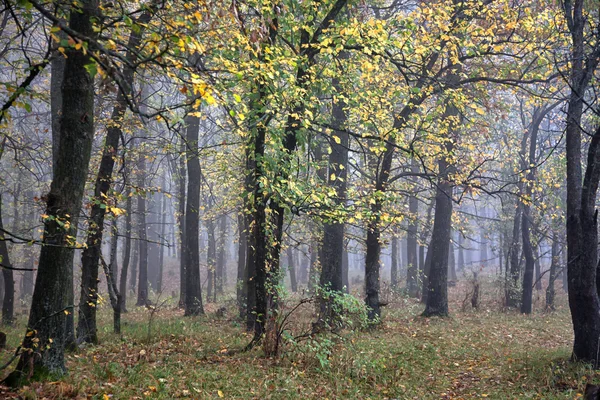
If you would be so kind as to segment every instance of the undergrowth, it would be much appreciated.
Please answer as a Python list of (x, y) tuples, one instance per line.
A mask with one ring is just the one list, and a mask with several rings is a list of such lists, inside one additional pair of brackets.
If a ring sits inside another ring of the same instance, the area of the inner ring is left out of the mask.
[[(550, 313), (542, 312), (543, 296), (536, 297), (537, 312), (530, 317), (503, 310), (492, 282), (482, 281), (482, 302), (477, 310), (463, 309), (462, 304), (467, 282), (451, 289), (451, 318), (431, 319), (419, 317), (422, 307), (417, 301), (389, 292), (381, 323), (376, 329), (350, 330), (309, 339), (304, 347), (287, 346), (277, 358), (264, 358), (260, 345), (250, 352), (230, 352), (244, 347), (251, 339), (235, 316), (235, 306), (230, 302), (206, 305), (207, 316), (188, 318), (170, 302), (154, 313), (150, 334), (148, 328), (150, 312), (144, 308), (129, 307), (130, 312), (123, 316), (122, 336), (112, 334), (112, 316), (108, 305), (100, 310), (100, 345), (83, 348), (67, 356), (69, 374), (60, 381), (32, 383), (16, 392), (0, 389), (0, 398), (47, 399), (74, 398), (108, 399), (239, 398), (262, 399), (433, 399), (490, 398), (572, 399), (581, 394), (587, 382), (600, 383), (600, 374), (583, 365), (569, 362), (572, 334), (565, 293), (557, 297), (557, 311)], [(0, 354), (0, 364), (9, 359), (24, 333), (25, 316), (20, 316), (15, 326), (8, 333), (8, 348)], [(310, 308), (294, 315), (296, 325), (310, 324), (314, 316)], [(229, 314), (215, 313), (227, 303)]]

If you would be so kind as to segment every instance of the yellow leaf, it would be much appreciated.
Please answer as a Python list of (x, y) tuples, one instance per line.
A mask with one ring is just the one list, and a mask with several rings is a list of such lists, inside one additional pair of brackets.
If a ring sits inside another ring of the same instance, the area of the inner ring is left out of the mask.
[(333, 138), (336, 143), (339, 144), (341, 143), (341, 139), (337, 136), (334, 135)]
[(223, 398), (224, 396), (223, 392), (220, 390), (219, 389), (217, 393), (220, 398)]

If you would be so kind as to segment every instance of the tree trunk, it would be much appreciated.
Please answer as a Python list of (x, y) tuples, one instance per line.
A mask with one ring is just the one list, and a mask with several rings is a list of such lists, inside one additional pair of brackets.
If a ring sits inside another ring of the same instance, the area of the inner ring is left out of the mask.
[(391, 249), (391, 288), (394, 290), (398, 289), (398, 239), (396, 234), (393, 234), (392, 238)]
[(216, 280), (216, 267), (217, 249), (215, 229), (215, 222), (211, 217), (206, 223), (207, 234), (208, 238), (207, 261), (207, 303), (212, 302), (216, 302), (217, 293)]
[(7, 245), (2, 231), (4, 230), (2, 210), (2, 196), (0, 193), (0, 261), (2, 265), (3, 288), (2, 317), (2, 321), (3, 325), (12, 325), (14, 318), (14, 279), (13, 275), (12, 264), (10, 261)]
[(245, 318), (245, 309), (246, 295), (245, 290), (246, 286), (245, 282), (246, 272), (246, 266), (247, 230), (246, 217), (243, 211), (239, 211), (237, 216), (238, 226), (238, 259), (237, 272), (236, 295), (237, 302), (240, 314), (240, 318)]
[[(55, 172), (47, 199), (46, 217), (44, 221), (44, 235), (27, 331), (23, 343), (23, 348), (33, 348), (36, 342), (39, 352), (22, 352), (13, 378), (20, 380), (42, 369), (59, 375), (66, 371), (64, 360), (64, 349), (67, 332), (66, 317), (65, 311), (73, 313), (73, 304), (68, 304), (73, 280), (72, 264), (74, 253), (72, 238), (77, 237), (77, 225), (89, 164), (94, 133), (94, 90), (93, 79), (84, 67), (91, 62), (89, 55), (68, 46), (63, 86), (62, 118), (60, 132), (60, 141)], [(92, 39), (96, 37), (93, 27), (92, 18), (98, 14), (98, 3), (94, 0), (82, 0), (70, 14), (70, 28)]]
[(160, 244), (158, 269), (157, 286), (157, 292), (160, 294), (163, 290), (163, 280), (164, 264), (165, 242), (167, 242), (165, 235), (166, 229), (166, 217), (167, 213), (166, 211), (167, 205), (165, 192), (166, 182), (166, 172), (164, 172), (162, 178), (162, 194), (161, 211), (159, 214), (161, 217), (161, 224), (159, 240)]
[(291, 289), (293, 293), (296, 293), (298, 289), (297, 284), (296, 269), (294, 259), (294, 254), (293, 249), (290, 245), (287, 248), (288, 270), (289, 268), (290, 279)]
[(549, 280), (548, 285), (546, 291), (546, 308), (551, 310), (555, 309), (554, 301), (555, 297), (555, 282), (560, 261), (559, 249), (558, 232), (554, 229), (552, 238), (551, 257), (551, 264), (549, 274)]
[(532, 310), (533, 283), (535, 262), (534, 251), (531, 241), (530, 227), (532, 223), (531, 206), (533, 202), (533, 186), (535, 181), (536, 167), (536, 156), (537, 138), (540, 125), (548, 111), (547, 107), (535, 108), (532, 120), (528, 128), (528, 133), (530, 144), (526, 168), (527, 172), (525, 186), (525, 197), (522, 208), (522, 229), (523, 251), (525, 258), (525, 269), (523, 279), (521, 306), (521, 313), (530, 314)]
[(380, 288), (380, 254), (381, 250), (380, 237), (380, 229), (379, 225), (380, 219), (379, 214), (381, 210), (381, 205), (379, 201), (376, 201), (376, 204), (372, 206), (372, 212), (375, 217), (369, 222), (367, 230), (366, 247), (365, 272), (365, 281), (366, 297), (365, 301), (368, 308), (367, 313), (370, 322), (378, 322), (381, 312), (379, 296)]
[(200, 188), (200, 177), (201, 173), (200, 164), (198, 156), (198, 143), (200, 123), (198, 116), (188, 115), (186, 119), (187, 128), (186, 133), (187, 177), (188, 186), (187, 189), (187, 197), (185, 215), (185, 241), (184, 252), (186, 260), (185, 263), (186, 283), (185, 302), (185, 316), (192, 316), (204, 314), (202, 298), (200, 275), (199, 232)]
[(346, 241), (343, 252), (342, 257), (342, 280), (344, 288), (346, 293), (350, 293), (349, 274), (349, 258), (348, 245), (348, 241)]
[[(335, 189), (334, 206), (342, 206), (346, 201), (349, 136), (345, 129), (347, 122), (346, 104), (342, 95), (343, 90), (339, 78), (335, 77), (331, 79), (334, 91), (331, 111), (334, 140), (330, 142), (330, 151), (328, 160), (329, 170), (329, 176), (325, 175), (328, 186)], [(320, 286), (326, 287), (333, 292), (342, 292), (343, 286), (342, 256), (344, 249), (344, 223), (340, 221), (324, 222), (323, 229)], [(333, 317), (333, 310), (330, 300), (320, 299), (321, 318), (328, 318)], [(349, 55), (342, 51), (339, 55), (340, 60), (346, 59)]]
[(223, 214), (218, 218), (219, 222), (219, 237), (217, 245), (216, 266), (216, 274), (215, 278), (216, 286), (216, 292), (221, 295), (224, 293), (224, 289), (223, 289), (226, 284), (226, 263), (227, 245), (226, 241), (227, 233), (227, 218), (226, 214)]
[[(453, 194), (453, 185), (450, 179), (454, 169), (453, 165), (447, 160), (445, 154), (451, 155), (453, 148), (453, 140), (447, 140), (444, 146), (445, 153), (438, 161), (439, 174), (438, 183), (436, 188), (435, 215), (430, 245), (428, 249), (428, 256), (431, 252), (431, 263), (427, 277), (427, 298), (424, 316), (448, 316), (448, 293), (447, 282), (449, 251), (452, 230)], [(445, 113), (448, 120), (448, 135), (453, 137), (457, 128), (458, 109), (452, 104), (448, 104)], [(451, 75), (448, 80), (453, 81), (455, 76)]]
[[(418, 272), (419, 268), (417, 251), (418, 217), (418, 199), (414, 194), (409, 197), (409, 212), (410, 216), (407, 229), (407, 238), (406, 242), (407, 246), (406, 250), (407, 258), (407, 292), (410, 297), (414, 298), (418, 297), (419, 289), (419, 285)], [(411, 170), (414, 172), (418, 172), (419, 168), (417, 160), (413, 158), (411, 162)]]
[(507, 281), (506, 295), (507, 307), (510, 308), (517, 308), (519, 305), (519, 296), (520, 292), (518, 284), (520, 277), (520, 252), (519, 239), (521, 228), (522, 202), (518, 200), (517, 201), (513, 223), (513, 228), (511, 244), (509, 249), (510, 261), (510, 272)]
[(125, 193), (126, 199), (125, 241), (123, 257), (123, 263), (120, 276), (120, 285), (119, 289), (120, 299), (120, 309), (121, 313), (126, 313), (127, 285), (127, 278), (131, 254), (131, 247), (132, 242), (131, 238), (132, 230), (132, 199), (128, 188)]
[(179, 308), (185, 308), (186, 286), (187, 287), (185, 261), (186, 263), (185, 248), (185, 221), (186, 199), (186, 156), (185, 158), (186, 151), (185, 140), (182, 139), (178, 167), (178, 193), (177, 198), (178, 202), (177, 227), (179, 235), (180, 253), (180, 291)]
[[(149, 304), (148, 295), (148, 249), (146, 215), (146, 193), (143, 192), (138, 195), (137, 202), (138, 224), (138, 244), (139, 258), (138, 273), (137, 296), (136, 306), (146, 306)], [(138, 157), (138, 165), (137, 169), (138, 177), (138, 188), (145, 190), (146, 181), (145, 177), (147, 172), (146, 169), (146, 156), (142, 148)]]

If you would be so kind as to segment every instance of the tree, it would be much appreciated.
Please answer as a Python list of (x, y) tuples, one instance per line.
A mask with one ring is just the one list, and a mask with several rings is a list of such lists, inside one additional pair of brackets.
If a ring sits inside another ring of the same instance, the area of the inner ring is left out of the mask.
[[(65, 50), (67, 57), (62, 92), (63, 96), (59, 146), (55, 174), (47, 197), (43, 241), (27, 330), (22, 346), (23, 351), (13, 377), (19, 380), (41, 370), (61, 374), (65, 372), (64, 351), (66, 336), (66, 314), (73, 312), (73, 304), (68, 304), (68, 295), (72, 281), (72, 271), (70, 267), (73, 258), (78, 218), (89, 164), (94, 133), (94, 90), (93, 79), (86, 67), (91, 61), (90, 53), (73, 47)], [(69, 28), (93, 40), (97, 35), (92, 22), (99, 16), (98, 1), (84, 0), (78, 6), (72, 5), (69, 20)]]

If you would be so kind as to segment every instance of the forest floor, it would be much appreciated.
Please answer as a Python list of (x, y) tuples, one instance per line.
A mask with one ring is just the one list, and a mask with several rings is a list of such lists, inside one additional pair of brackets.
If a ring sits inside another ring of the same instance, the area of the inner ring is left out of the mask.
[[(451, 289), (451, 318), (427, 319), (419, 316), (423, 305), (401, 296), (388, 296), (382, 324), (376, 330), (347, 332), (329, 339), (284, 346), (281, 357), (264, 359), (261, 348), (230, 355), (231, 350), (242, 349), (251, 339), (236, 319), (233, 303), (229, 303), (228, 315), (218, 317), (216, 311), (226, 303), (206, 305), (207, 317), (184, 318), (182, 312), (167, 302), (154, 311), (133, 307), (123, 317), (123, 332), (120, 337), (112, 333), (110, 306), (101, 305), (100, 345), (83, 348), (67, 355), (69, 374), (59, 381), (34, 383), (16, 392), (0, 389), (0, 398), (43, 399), (77, 398), (108, 399), (240, 398), (259, 399), (462, 399), (480, 398), (501, 399), (527, 398), (538, 399), (571, 399), (580, 397), (586, 383), (600, 381), (600, 375), (584, 365), (569, 363), (572, 332), (565, 294), (559, 289), (557, 311), (543, 312), (543, 292), (536, 292), (536, 311), (531, 317), (502, 311), (498, 286), (491, 281), (482, 285), (482, 305), (476, 310), (465, 308), (469, 284), (463, 283)], [(14, 329), (8, 332), (8, 347), (0, 356), (0, 365), (10, 358), (24, 333), (25, 316), (21, 316)], [(311, 315), (299, 313), (294, 317), (306, 320), (301, 323), (309, 324)]]

